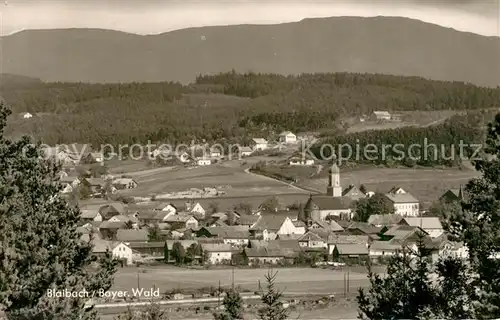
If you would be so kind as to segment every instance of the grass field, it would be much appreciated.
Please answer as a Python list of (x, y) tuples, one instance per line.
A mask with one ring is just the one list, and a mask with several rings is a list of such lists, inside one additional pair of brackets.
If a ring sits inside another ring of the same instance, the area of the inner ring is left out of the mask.
[[(220, 281), (221, 287), (227, 287), (232, 285), (232, 271), (228, 269), (220, 269), (198, 270), (169, 267), (149, 267), (144, 269), (138, 268), (124, 268), (119, 270), (115, 276), (114, 290), (130, 290), (139, 286), (148, 290), (153, 287), (159, 288), (161, 292), (169, 292), (175, 289), (189, 290), (212, 287), (218, 287)], [(348, 275), (346, 271), (315, 268), (279, 268), (276, 280), (277, 287), (287, 294), (295, 295), (344, 293), (344, 277)], [(258, 290), (259, 280), (263, 286), (268, 268), (259, 269), (234, 269), (234, 284), (244, 289), (254, 291)], [(364, 268), (359, 267), (349, 271), (349, 291), (353, 292), (360, 287), (365, 287), (369, 284)]]
[[(364, 184), (369, 191), (375, 191), (386, 192), (391, 188), (396, 185), (401, 187), (421, 201), (427, 204), (436, 200), (448, 189), (456, 188), (465, 183), (472, 178), (479, 176), (478, 172), (471, 170), (447, 169), (424, 169), (420, 168), (416, 169), (400, 168), (395, 169), (385, 168), (373, 168), (341, 172), (340, 176), (342, 186), (346, 187), (350, 184), (359, 185)], [(304, 179), (297, 185), (324, 192), (325, 192), (328, 179), (327, 177), (313, 179)]]

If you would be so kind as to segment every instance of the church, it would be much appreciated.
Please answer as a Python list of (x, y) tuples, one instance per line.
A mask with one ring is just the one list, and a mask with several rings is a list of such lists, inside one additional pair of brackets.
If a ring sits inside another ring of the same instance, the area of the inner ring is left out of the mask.
[(344, 220), (351, 220), (354, 214), (353, 210), (354, 200), (352, 197), (344, 195), (340, 182), (340, 170), (336, 163), (334, 163), (329, 170), (329, 180), (325, 195), (311, 195), (304, 206), (302, 218), (303, 222), (307, 225), (314, 221), (325, 221), (328, 216), (334, 216)]

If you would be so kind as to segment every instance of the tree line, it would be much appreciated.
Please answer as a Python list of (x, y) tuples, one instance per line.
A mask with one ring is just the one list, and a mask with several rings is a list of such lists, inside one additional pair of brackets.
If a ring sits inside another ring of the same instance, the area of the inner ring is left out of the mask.
[(31, 83), (27, 85), (13, 84), (2, 86), (0, 93), (14, 113), (29, 112), (37, 115), (28, 121), (16, 119), (7, 129), (8, 134), (27, 134), (38, 138), (49, 144), (81, 142), (95, 145), (108, 144), (116, 145), (153, 142), (174, 144), (205, 140), (212, 142), (226, 141), (230, 143), (241, 143), (256, 135), (266, 137), (282, 130), (289, 130), (294, 132), (338, 129), (344, 117), (368, 114), (375, 110), (402, 111), (427, 110), (472, 110), (497, 107), (500, 100), (500, 89), (484, 88), (465, 83), (433, 81), (421, 78), (368, 74), (338, 73), (308, 74), (293, 76), (230, 72), (216, 75), (200, 75), (193, 84), (187, 85), (171, 82), (155, 83), (101, 84), (71, 83)]

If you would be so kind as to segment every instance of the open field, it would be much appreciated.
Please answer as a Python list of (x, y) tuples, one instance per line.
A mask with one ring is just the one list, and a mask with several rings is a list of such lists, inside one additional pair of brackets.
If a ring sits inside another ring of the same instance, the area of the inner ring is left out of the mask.
[[(221, 288), (231, 286), (232, 282), (232, 269), (214, 269), (204, 270), (169, 267), (148, 267), (146, 268), (124, 268), (119, 270), (115, 276), (114, 290), (130, 290), (139, 286), (148, 290), (154, 287), (159, 288), (162, 293), (176, 289), (185, 290), (213, 287), (217, 287), (220, 281)], [(277, 287), (287, 294), (299, 295), (318, 294), (325, 295), (335, 293), (339, 294), (344, 292), (344, 277), (347, 271), (316, 268), (279, 268), (276, 280)], [(263, 286), (268, 268), (252, 269), (238, 269), (234, 268), (234, 284), (244, 289), (254, 291), (258, 290), (259, 280)], [(349, 291), (353, 292), (360, 287), (365, 287), (369, 284), (366, 273), (363, 268), (359, 267), (349, 271)]]
[[(456, 188), (465, 183), (472, 178), (479, 176), (478, 172), (472, 170), (446, 169), (426, 169), (420, 168), (416, 169), (404, 168), (373, 168), (367, 169), (340, 172), (341, 183), (344, 188), (351, 184), (357, 185), (364, 184), (369, 191), (375, 191), (386, 192), (391, 188), (396, 185), (401, 187), (426, 204), (438, 199), (447, 189)], [(328, 179), (327, 177), (312, 179), (304, 179), (297, 185), (324, 192), (325, 192)]]
[(301, 191), (277, 181), (256, 175), (245, 173), (244, 168), (240, 165), (232, 167), (224, 165), (215, 164), (210, 166), (202, 167), (194, 167), (186, 168), (182, 167), (174, 168), (165, 167), (152, 169), (145, 169), (138, 171), (127, 173), (127, 175), (132, 177), (137, 181), (139, 186), (135, 189), (125, 190), (121, 192), (128, 196), (148, 196), (170, 192), (186, 190), (192, 188), (215, 187), (220, 187), (222, 191), (225, 191), (228, 197), (260, 195), (298, 193)]
[(358, 123), (351, 125), (347, 131), (347, 133), (352, 133), (373, 130), (382, 130), (393, 129), (411, 126), (425, 127), (438, 124), (444, 121), (454, 115), (458, 114), (460, 112), (453, 110), (440, 110), (436, 111), (418, 111), (396, 112), (403, 117), (403, 121), (397, 122), (388, 122), (382, 123), (370, 122)]

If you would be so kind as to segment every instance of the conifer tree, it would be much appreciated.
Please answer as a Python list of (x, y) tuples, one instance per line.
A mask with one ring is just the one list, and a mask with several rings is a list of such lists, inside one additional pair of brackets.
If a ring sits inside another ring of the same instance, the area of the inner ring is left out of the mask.
[(283, 293), (277, 289), (275, 283), (277, 272), (273, 273), (270, 269), (265, 277), (267, 284), (267, 290), (261, 294), (261, 300), (264, 305), (258, 312), (259, 318), (262, 320), (286, 320), (289, 314), (288, 310), (284, 308), (281, 300), (283, 296)]
[(243, 319), (243, 300), (239, 292), (235, 289), (231, 289), (227, 291), (222, 304), (224, 307), (224, 311), (218, 311), (213, 313), (214, 320), (239, 320)]
[(80, 218), (80, 209), (68, 204), (60, 195), (61, 185), (57, 180), (56, 175), (60, 170), (60, 166), (50, 161), (43, 160), (40, 145), (32, 145), (30, 139), (25, 137), (17, 141), (7, 140), (3, 135), (7, 117), (10, 112), (4, 105), (0, 103), (0, 305), (4, 308), (8, 319), (96, 319), (96, 312), (85, 308), (88, 297), (70, 297), (58, 298), (50, 296), (49, 289), (62, 290), (67, 289), (69, 293), (95, 292), (100, 289), (107, 290), (111, 287), (116, 266), (109, 253), (104, 257), (99, 259), (92, 254), (92, 246), (88, 243), (82, 243), (77, 228)]

